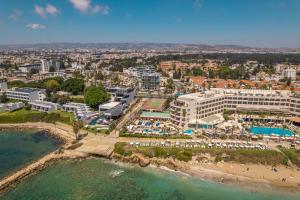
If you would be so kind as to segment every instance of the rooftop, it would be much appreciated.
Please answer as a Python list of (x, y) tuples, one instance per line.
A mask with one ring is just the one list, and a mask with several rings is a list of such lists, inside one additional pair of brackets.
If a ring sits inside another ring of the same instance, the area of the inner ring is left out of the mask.
[(110, 102), (108, 103), (104, 103), (106, 104), (99, 105), (99, 108), (106, 109), (111, 109), (121, 104), (121, 102)]
[(31, 93), (37, 91), (41, 90), (40, 89), (34, 88), (15, 88), (14, 91), (26, 93)]

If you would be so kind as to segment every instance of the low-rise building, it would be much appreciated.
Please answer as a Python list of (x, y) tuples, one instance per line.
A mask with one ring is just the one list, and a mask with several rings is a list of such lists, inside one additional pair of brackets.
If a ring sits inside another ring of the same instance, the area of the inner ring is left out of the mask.
[(99, 110), (100, 116), (102, 113), (105, 117), (110, 118), (116, 118), (120, 116), (122, 114), (123, 108), (124, 105), (120, 102), (110, 102), (108, 103), (104, 103), (106, 104), (99, 105)]
[(49, 112), (53, 111), (58, 110), (59, 106), (60, 108), (59, 104), (45, 101), (33, 101), (29, 102), (30, 103), (28, 104), (32, 106), (30, 107), (35, 110), (38, 110), (44, 112)]
[(0, 112), (4, 112), (6, 111), (11, 112), (17, 110), (18, 110), (24, 107), (26, 105), (22, 102), (15, 102), (17, 103), (12, 103), (0, 104)]
[(111, 100), (114, 101), (120, 102), (126, 106), (128, 106), (134, 99), (134, 90), (133, 88), (123, 87), (108, 87), (106, 89), (110, 95), (111, 96)]
[(8, 99), (13, 99), (23, 101), (28, 101), (26, 102), (33, 101), (43, 101), (46, 97), (45, 91), (44, 89), (30, 88), (14, 88), (6, 91), (6, 95)]

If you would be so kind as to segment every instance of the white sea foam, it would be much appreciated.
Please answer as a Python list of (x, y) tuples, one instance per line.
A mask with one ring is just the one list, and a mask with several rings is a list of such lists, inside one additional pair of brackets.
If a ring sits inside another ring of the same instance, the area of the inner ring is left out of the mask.
[(110, 177), (114, 178), (119, 176), (125, 171), (121, 170), (114, 170), (110, 172), (109, 175)]

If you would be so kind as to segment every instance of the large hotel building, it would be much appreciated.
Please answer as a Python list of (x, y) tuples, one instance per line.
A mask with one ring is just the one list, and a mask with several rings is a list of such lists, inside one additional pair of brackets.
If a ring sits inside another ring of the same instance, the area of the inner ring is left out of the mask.
[(200, 93), (195, 93), (179, 96), (171, 105), (171, 120), (177, 125), (183, 128), (194, 127), (206, 121), (206, 119), (222, 114), (225, 110), (240, 111), (263, 112), (285, 114), (296, 116), (300, 116), (300, 95), (295, 94), (290, 91), (260, 90), (234, 89), (213, 89)]

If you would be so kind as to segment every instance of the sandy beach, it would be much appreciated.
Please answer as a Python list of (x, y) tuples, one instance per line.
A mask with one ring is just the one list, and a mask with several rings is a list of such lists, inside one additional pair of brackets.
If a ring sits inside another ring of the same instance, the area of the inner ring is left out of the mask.
[(193, 157), (191, 161), (187, 162), (175, 160), (172, 158), (163, 159), (159, 158), (146, 158), (142, 155), (134, 156), (130, 158), (119, 157), (114, 154), (113, 158), (117, 161), (139, 164), (143, 166), (147, 163), (160, 168), (167, 168), (174, 171), (178, 171), (196, 177), (207, 180), (211, 180), (217, 182), (242, 186), (253, 189), (253, 191), (265, 190), (271, 187), (275, 187), (279, 189), (286, 190), (293, 192), (300, 192), (300, 171), (298, 168), (281, 165), (274, 167), (268, 165), (254, 164), (243, 164), (231, 162), (201, 162), (197, 161), (197, 157)]
[(270, 187), (276, 187), (279, 189), (287, 190), (295, 192), (299, 192), (300, 186), (300, 172), (297, 168), (282, 166), (275, 166), (276, 172), (272, 169), (275, 169), (271, 166), (252, 164), (242, 164), (229, 162), (227, 163), (223, 163), (209, 163), (203, 164), (195, 163), (186, 163), (187, 167), (182, 170), (186, 173), (201, 178), (229, 184), (236, 184), (247, 187), (251, 187), (257, 190), (264, 189)]

